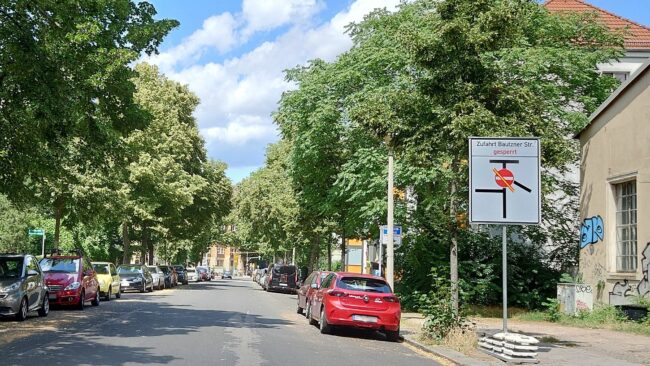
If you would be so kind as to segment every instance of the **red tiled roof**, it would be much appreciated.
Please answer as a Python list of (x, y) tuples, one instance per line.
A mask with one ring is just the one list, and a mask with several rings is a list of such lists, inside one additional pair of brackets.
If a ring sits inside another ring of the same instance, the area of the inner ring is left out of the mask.
[(617, 30), (626, 29), (625, 40), (625, 49), (650, 49), (650, 28), (617, 15), (587, 3), (582, 0), (549, 0), (543, 5), (551, 12), (595, 12), (605, 25), (612, 30)]

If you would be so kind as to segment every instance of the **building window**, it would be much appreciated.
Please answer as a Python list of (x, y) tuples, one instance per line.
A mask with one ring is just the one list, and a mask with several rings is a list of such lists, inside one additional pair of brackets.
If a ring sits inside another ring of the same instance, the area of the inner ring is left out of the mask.
[(616, 193), (616, 210), (617, 214), (616, 219), (617, 267), (617, 271), (630, 272), (636, 271), (637, 267), (637, 212), (636, 181), (630, 181), (615, 185)]
[(225, 262), (221, 259), (217, 259), (216, 264), (217, 267), (223, 267), (223, 263)]
[(219, 246), (218, 248), (217, 246), (217, 254), (224, 254), (224, 247)]
[(628, 80), (630, 75), (630, 73), (628, 72), (603, 72), (603, 75), (608, 75), (617, 79), (622, 83)]

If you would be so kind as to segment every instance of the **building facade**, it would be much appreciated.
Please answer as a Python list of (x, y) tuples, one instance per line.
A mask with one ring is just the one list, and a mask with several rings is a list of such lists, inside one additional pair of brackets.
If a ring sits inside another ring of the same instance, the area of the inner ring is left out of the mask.
[(580, 216), (581, 220), (580, 269), (584, 282), (591, 285), (594, 301), (618, 305), (635, 303), (640, 296), (650, 297), (650, 285), (648, 274), (650, 267), (650, 227), (642, 224), (650, 222), (650, 62), (646, 62), (591, 116), (589, 125), (579, 133), (581, 152), (580, 181)]

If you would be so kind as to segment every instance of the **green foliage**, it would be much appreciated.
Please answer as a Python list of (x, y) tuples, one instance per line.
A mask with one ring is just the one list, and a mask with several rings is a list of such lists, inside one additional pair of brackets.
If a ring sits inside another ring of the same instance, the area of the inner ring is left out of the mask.
[(434, 271), (430, 275), (434, 290), (426, 294), (414, 293), (418, 298), (418, 311), (425, 315), (425, 321), (423, 325), (423, 331), (426, 336), (437, 341), (443, 340), (448, 333), (455, 329), (467, 330), (470, 325), (462, 313), (456, 313), (452, 307), (450, 290), (448, 276), (441, 277)]
[(547, 309), (545, 311), (546, 319), (551, 322), (557, 322), (563, 314), (560, 311), (560, 305), (559, 301), (555, 298), (547, 298), (545, 302), (541, 304)]

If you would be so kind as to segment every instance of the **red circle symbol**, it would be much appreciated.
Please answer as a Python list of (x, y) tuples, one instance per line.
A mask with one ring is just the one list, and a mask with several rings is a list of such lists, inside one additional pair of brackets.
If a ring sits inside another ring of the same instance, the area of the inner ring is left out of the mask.
[(512, 185), (514, 181), (514, 177), (512, 172), (510, 170), (506, 169), (502, 169), (500, 170), (499, 170), (497, 175), (495, 175), (495, 180), (497, 184), (501, 187), (507, 188), (508, 187)]

